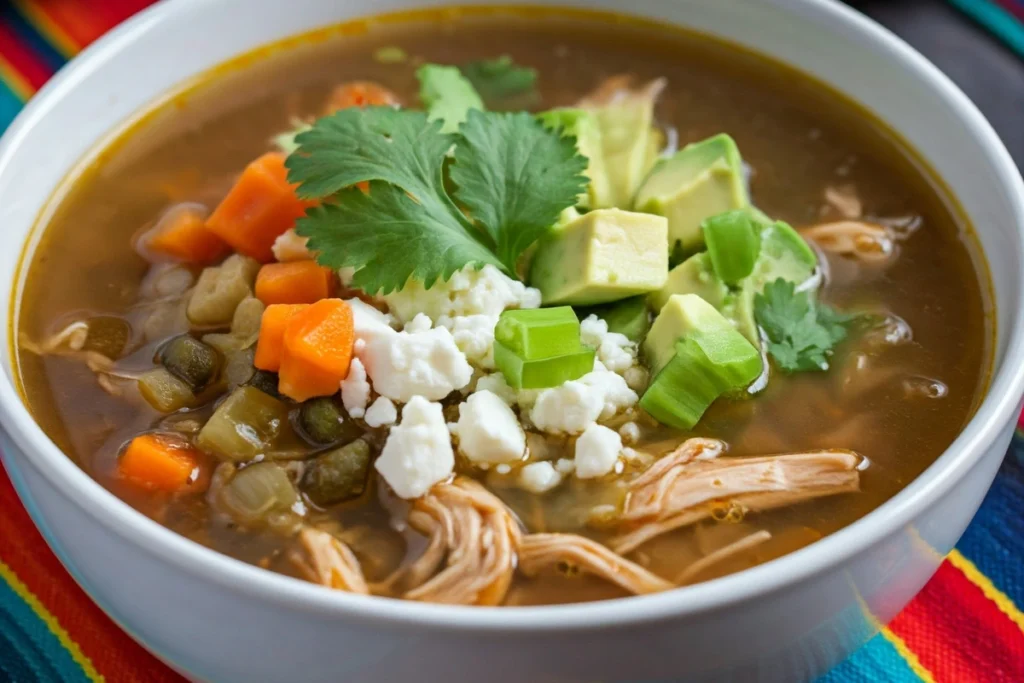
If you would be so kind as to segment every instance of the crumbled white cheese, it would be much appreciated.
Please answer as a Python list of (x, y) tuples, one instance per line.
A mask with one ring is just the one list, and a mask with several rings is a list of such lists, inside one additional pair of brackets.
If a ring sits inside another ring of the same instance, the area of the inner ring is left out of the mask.
[(575, 449), (576, 476), (581, 479), (598, 477), (603, 476), (613, 471), (617, 464), (622, 447), (621, 439), (618, 433), (604, 426), (592, 423), (577, 439)]
[(369, 399), (371, 387), (367, 379), (365, 368), (359, 358), (353, 358), (350, 365), (348, 375), (341, 383), (341, 395), (343, 404), (350, 417), (359, 418), (364, 416)]
[(514, 412), (499, 396), (489, 391), (476, 391), (463, 403), (459, 405), (459, 419), (453, 431), (459, 438), (459, 450), (473, 463), (504, 463), (515, 462), (523, 458), (526, 447), (525, 434)]
[(494, 337), (494, 331), (499, 316), (482, 314), (475, 315), (450, 317), (444, 315), (437, 319), (437, 325), (448, 329), (452, 334), (456, 344), (474, 366), (479, 368), (494, 369), (493, 353)]
[(496, 466), (495, 469), (496, 472), (501, 475), (508, 475), (511, 471), (511, 466), (506, 463), (501, 463)]
[(397, 418), (397, 411), (394, 403), (389, 399), (380, 395), (366, 411), (364, 419), (367, 425), (373, 428), (393, 424)]
[(509, 386), (500, 372), (480, 377), (476, 384), (476, 392), (487, 391), (496, 395), (506, 403), (510, 405), (516, 402), (517, 398), (516, 390)]
[(590, 388), (594, 394), (600, 395), (603, 404), (599, 419), (606, 420), (618, 413), (636, 404), (639, 398), (636, 392), (629, 388), (625, 381), (620, 375), (597, 366), (596, 369), (583, 377), (578, 381)]
[[(579, 433), (598, 420), (607, 420), (619, 412), (636, 404), (639, 398), (626, 384), (622, 377), (608, 370), (599, 361), (595, 363), (595, 370), (577, 380), (568, 381), (557, 387), (541, 390), (530, 408), (529, 417), (532, 424), (542, 431), (556, 433)], [(522, 406), (529, 398), (522, 392), (517, 396)]]
[(567, 458), (561, 458), (555, 462), (555, 468), (560, 474), (565, 475), (571, 474), (575, 470), (576, 464), (574, 460)]
[(401, 423), (392, 427), (380, 456), (375, 462), (375, 468), (399, 497), (409, 499), (424, 495), (435, 484), (449, 477), (454, 469), (454, 454), (440, 403), (430, 402), (419, 396), (415, 396), (403, 407)]
[(623, 373), (623, 377), (630, 388), (639, 393), (647, 388), (648, 380), (648, 374), (647, 369), (639, 365), (634, 365), (628, 369)]
[(619, 429), (619, 433), (625, 443), (635, 443), (639, 440), (640, 434), (640, 429), (637, 423), (631, 421), (623, 424)]
[(453, 318), (461, 316), (484, 315), (497, 317), (505, 308), (535, 308), (540, 306), (541, 299), (539, 290), (527, 287), (522, 283), (507, 276), (492, 265), (487, 265), (480, 269), (467, 267), (453, 274), (448, 281), (437, 281), (427, 290), (419, 281), (411, 280), (404, 285), (402, 289), (384, 296), (390, 310), (399, 320), (409, 321), (422, 312), (436, 322), (443, 317)]
[(414, 396), (422, 396), (431, 400), (442, 399), (453, 391), (466, 386), (471, 380), (473, 371), (464, 354), (458, 349), (449, 331), (444, 328), (429, 328), (430, 322), (426, 316), (418, 316), (401, 332), (382, 330), (370, 337), (359, 355), (377, 393), (404, 404)]
[(548, 461), (541, 461), (528, 464), (521, 468), (519, 475), (519, 483), (520, 487), (534, 494), (542, 494), (554, 488), (562, 481), (563, 475)]
[(307, 247), (308, 238), (298, 235), (293, 227), (276, 238), (272, 246), (272, 251), (275, 259), (280, 262), (288, 262), (295, 261), (310, 260), (314, 258), (314, 254)]
[(394, 332), (392, 325), (394, 318), (357, 298), (345, 300), (353, 312), (353, 330), (357, 344), (361, 341), (363, 345), (380, 334), (388, 334)]
[(581, 343), (597, 349), (597, 357), (607, 369), (620, 374), (624, 373), (636, 364), (637, 346), (624, 335), (620, 333), (609, 332), (607, 322), (595, 315), (590, 315), (581, 322), (580, 327)]

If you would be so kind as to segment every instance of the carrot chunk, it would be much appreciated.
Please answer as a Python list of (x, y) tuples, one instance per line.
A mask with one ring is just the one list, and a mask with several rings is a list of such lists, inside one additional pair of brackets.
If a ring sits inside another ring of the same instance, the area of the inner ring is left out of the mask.
[(222, 239), (207, 228), (204, 217), (197, 209), (182, 207), (166, 214), (142, 239), (142, 247), (152, 252), (186, 262), (204, 265), (217, 262), (229, 251), (229, 247)]
[(342, 109), (353, 107), (382, 106), (396, 106), (399, 102), (397, 96), (390, 90), (374, 82), (368, 81), (354, 81), (336, 86), (329, 96), (325, 109), (327, 115)]
[(320, 266), (313, 260), (266, 264), (260, 269), (255, 284), (255, 294), (265, 305), (312, 303), (331, 296), (334, 288), (334, 274), (331, 269)]
[(276, 304), (267, 306), (262, 315), (259, 335), (256, 350), (254, 356), (254, 366), (258, 369), (275, 372), (279, 370), (281, 363), (285, 331), (289, 321), (294, 315), (308, 307), (308, 304)]
[(279, 392), (297, 401), (303, 401), (316, 396), (330, 396), (337, 392), (341, 381), (347, 376), (352, 355), (354, 342), (353, 315), (350, 306), (341, 299), (322, 299), (294, 315), (288, 322), (284, 336), (284, 344), (279, 373)]
[(249, 164), (232, 188), (207, 220), (206, 226), (237, 251), (263, 263), (273, 261), (272, 247), (276, 238), (288, 230), (313, 202), (300, 200), (295, 192), (295, 185), (288, 183), (284, 155), (274, 152), (265, 154)]
[(152, 434), (144, 434), (133, 438), (120, 457), (118, 463), (118, 473), (121, 478), (135, 485), (148, 490), (171, 492), (178, 492), (187, 489), (201, 491), (206, 481), (203, 475), (202, 458), (201, 454), (182, 439), (170, 435)]

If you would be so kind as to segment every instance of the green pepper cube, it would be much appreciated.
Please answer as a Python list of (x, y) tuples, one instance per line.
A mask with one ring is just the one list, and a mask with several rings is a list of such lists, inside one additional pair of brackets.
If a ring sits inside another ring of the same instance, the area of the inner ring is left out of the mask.
[(501, 371), (510, 386), (517, 389), (536, 389), (557, 386), (567, 381), (579, 378), (593, 370), (594, 364), (595, 350), (589, 346), (578, 345), (575, 351), (565, 354), (537, 360), (524, 360), (514, 351), (497, 341), (494, 346), (494, 358), (496, 367)]
[(569, 305), (551, 308), (506, 310), (502, 313), (495, 329), (495, 339), (524, 360), (536, 360), (569, 354), (580, 349), (580, 323), (574, 311)]

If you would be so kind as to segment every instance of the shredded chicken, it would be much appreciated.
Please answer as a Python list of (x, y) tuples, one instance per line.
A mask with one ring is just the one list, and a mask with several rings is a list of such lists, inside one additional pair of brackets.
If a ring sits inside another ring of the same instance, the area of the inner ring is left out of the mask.
[(527, 535), (523, 538), (519, 559), (521, 571), (527, 575), (535, 574), (546, 568), (561, 564), (587, 572), (617, 585), (632, 594), (647, 594), (672, 589), (674, 585), (637, 564), (620, 556), (605, 546), (582, 536), (564, 533), (539, 533)]
[(298, 533), (298, 540), (302, 550), (294, 550), (289, 558), (298, 569), (311, 581), (333, 589), (362, 594), (369, 594), (369, 589), (357, 558), (348, 546), (329, 533), (312, 527), (305, 527)]
[(737, 554), (746, 551), (772, 538), (771, 533), (765, 530), (761, 530), (744, 537), (712, 552), (691, 564), (676, 577), (675, 584), (683, 585), (708, 568)]
[(453, 482), (436, 484), (427, 495), (414, 501), (408, 520), (412, 527), (429, 538), (428, 546), (419, 558), (374, 587), (374, 591), (415, 600), (453, 604), (480, 605), (496, 605), (502, 602), (510, 585), (516, 564), (516, 557), (521, 541), (521, 533), (518, 524), (508, 509), (500, 500), (478, 483), (465, 478), (456, 478)]
[(737, 514), (786, 506), (820, 497), (858, 490), (860, 456), (848, 451), (825, 451), (746, 458), (713, 459), (725, 447), (721, 442), (704, 439), (690, 439), (672, 454), (659, 461), (630, 485), (622, 519), (628, 530), (613, 540), (610, 547), (621, 554), (627, 553), (662, 533), (691, 524), (713, 515), (716, 509), (715, 503), (726, 503), (738, 508)]
[(629, 75), (617, 75), (605, 79), (599, 86), (578, 102), (578, 106), (585, 108), (601, 107), (619, 102), (632, 97), (645, 100), (652, 100), (657, 98), (667, 86), (667, 79), (663, 78), (654, 79), (641, 87), (636, 89), (632, 88), (633, 77)]
[(813, 241), (824, 251), (854, 258), (865, 263), (880, 265), (888, 262), (896, 256), (896, 238), (892, 231), (883, 225), (853, 220), (844, 220), (836, 222), (824, 223), (801, 229), (802, 236)]
[(824, 195), (826, 203), (837, 212), (842, 218), (852, 220), (861, 218), (862, 214), (862, 204), (853, 185), (844, 185), (837, 187), (830, 186), (825, 189)]
[(134, 379), (136, 375), (117, 371), (113, 360), (99, 352), (84, 349), (89, 333), (89, 325), (83, 321), (76, 321), (46, 338), (43, 342), (38, 344), (23, 334), (19, 339), (19, 348), (40, 356), (49, 355), (75, 359), (82, 361), (90, 371), (96, 374), (98, 384), (108, 393), (114, 396), (123, 395), (124, 388), (116, 379)]

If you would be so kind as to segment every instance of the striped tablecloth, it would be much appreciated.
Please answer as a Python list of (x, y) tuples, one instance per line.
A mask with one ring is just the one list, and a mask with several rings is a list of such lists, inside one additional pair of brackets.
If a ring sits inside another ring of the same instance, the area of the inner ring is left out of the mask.
[[(1020, 429), (993, 488), (966, 534), (919, 596), (876, 637), (822, 679), (825, 683), (935, 681), (945, 683), (1024, 682), (1024, 494), (1024, 429)], [(0, 680), (24, 683), (59, 681), (144, 681), (151, 683), (182, 680), (127, 637), (84, 595), (48, 549), (21, 504), (5, 474), (0, 469)], [(148, 4), (151, 0), (0, 0), (0, 131), (34, 92), (68, 59), (113, 26)], [(949, 0), (1024, 57), (1024, 0)]]

